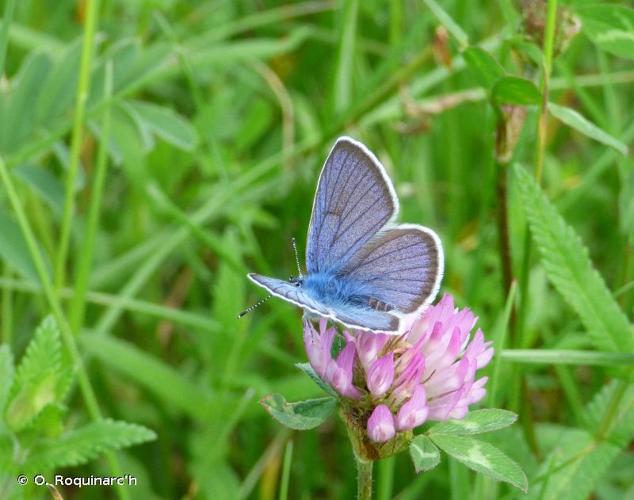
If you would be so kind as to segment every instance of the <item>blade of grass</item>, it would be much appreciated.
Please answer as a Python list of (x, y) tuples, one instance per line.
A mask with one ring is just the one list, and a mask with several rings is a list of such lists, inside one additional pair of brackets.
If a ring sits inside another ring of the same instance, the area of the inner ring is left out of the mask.
[(83, 34), (82, 48), (79, 79), (76, 97), (71, 144), (70, 162), (66, 178), (64, 209), (56, 258), (54, 279), (56, 287), (63, 287), (65, 283), (65, 269), (70, 240), (72, 222), (75, 210), (75, 198), (74, 194), (80, 163), (80, 157), (83, 140), (84, 122), (86, 111), (86, 105), (90, 88), (90, 80), (99, 6), (99, 0), (87, 0), (85, 24)]
[(15, 8), (16, 0), (7, 0), (2, 20), (2, 27), (0, 31), (0, 77), (4, 75), (5, 64), (8, 44), (9, 36), (9, 30), (13, 20), (13, 16)]
[(282, 476), (281, 480), (279, 496), (279, 500), (288, 500), (288, 493), (290, 477), (290, 472), (292, 463), (293, 447), (293, 442), (291, 438), (286, 445), (284, 454)]
[(568, 350), (546, 349), (506, 349), (501, 352), (501, 358), (510, 362), (526, 364), (570, 365), (605, 366), (634, 366), (634, 354), (626, 353)]
[[(110, 136), (110, 125), (111, 119), (110, 107), (106, 107), (101, 124), (101, 134), (95, 174), (91, 193), (87, 224), (79, 259), (75, 288), (76, 292), (73, 296), (70, 307), (69, 318), (70, 325), (75, 335), (79, 335), (84, 321), (86, 296), (93, 257), (94, 243), (98, 227), (108, 160), (107, 153)], [(106, 99), (112, 94), (113, 82), (113, 66), (110, 60), (106, 66), (106, 74), (104, 88)]]
[(202, 421), (209, 418), (209, 414), (212, 410), (211, 399), (209, 391), (190, 381), (186, 376), (157, 358), (148, 354), (127, 342), (107, 336), (99, 337), (92, 335), (86, 335), (79, 338), (81, 344), (84, 349), (114, 370), (133, 380), (157, 395), (167, 403)]
[(488, 394), (487, 405), (494, 408), (498, 406), (500, 401), (497, 395), (497, 389), (499, 384), (501, 360), (505, 345), (508, 333), (510, 320), (513, 309), (515, 305), (515, 298), (517, 290), (517, 283), (513, 281), (510, 288), (500, 323), (493, 336), (493, 343), (495, 350), (492, 366), (491, 375), (491, 381)]
[(438, 20), (453, 36), (461, 47), (463, 48), (469, 45), (468, 35), (465, 32), (447, 12), (434, 0), (422, 0)]
[(238, 499), (241, 500), (248, 498), (253, 490), (269, 461), (278, 455), (285, 442), (288, 440), (292, 432), (289, 428), (283, 427), (276, 435), (274, 439), (270, 443), (262, 455), (247, 474), (240, 487)]
[(359, 6), (359, 0), (351, 0), (344, 3), (340, 24), (341, 28), (333, 93), (334, 94), (333, 103), (334, 115), (337, 116), (344, 110), (349, 108), (352, 92), (352, 74), (354, 70), (354, 64), (355, 44)]
[[(122, 300), (119, 296), (99, 292), (87, 291), (85, 297), (87, 302), (108, 307), (120, 306), (127, 311), (148, 315), (162, 320), (169, 321), (188, 327), (198, 329), (204, 332), (217, 333), (220, 327), (216, 321), (206, 315), (198, 314), (163, 305), (130, 298)], [(0, 278), (0, 287), (5, 291), (17, 291), (38, 294), (43, 293), (41, 286), (31, 282), (7, 278)], [(75, 289), (69, 287), (57, 290), (60, 299), (72, 299), (76, 293)]]

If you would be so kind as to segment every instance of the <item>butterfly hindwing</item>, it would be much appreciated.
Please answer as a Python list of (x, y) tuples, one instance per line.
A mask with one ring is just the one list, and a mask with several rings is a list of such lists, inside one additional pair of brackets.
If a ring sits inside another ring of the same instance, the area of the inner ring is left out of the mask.
[(401, 225), (380, 232), (355, 254), (340, 272), (342, 279), (351, 280), (373, 299), (376, 306), (402, 314), (409, 314), (429, 303), (436, 294), (443, 271), (443, 254), (440, 241), (434, 232), (425, 227), (413, 225)]
[(329, 155), (321, 172), (315, 197), (307, 241), (306, 261), (308, 273), (325, 272), (335, 272), (349, 261), (352, 256), (393, 218), (398, 211), (398, 202), (393, 187), (382, 166), (373, 154), (361, 144), (347, 137), (342, 137), (336, 143)]
[(330, 317), (352, 328), (366, 330), (371, 330), (377, 332), (391, 332), (399, 330), (399, 318), (388, 312), (369, 309), (353, 308), (342, 308), (330, 316)]

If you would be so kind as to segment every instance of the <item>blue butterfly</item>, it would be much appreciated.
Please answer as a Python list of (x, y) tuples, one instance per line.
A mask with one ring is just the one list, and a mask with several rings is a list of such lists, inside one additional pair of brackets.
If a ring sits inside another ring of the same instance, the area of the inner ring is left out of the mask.
[(378, 159), (361, 143), (348, 137), (339, 137), (329, 154), (319, 177), (307, 239), (306, 257), (307, 275), (294, 277), (287, 281), (252, 273), (248, 274), (249, 279), (275, 296), (292, 303), (317, 316), (329, 318), (350, 328), (400, 334), (406, 326), (408, 317), (424, 309), (434, 298), (437, 293), (443, 273), (443, 252), (440, 240), (434, 231), (423, 226), (411, 224), (393, 224), (399, 209), (399, 203), (392, 183)]

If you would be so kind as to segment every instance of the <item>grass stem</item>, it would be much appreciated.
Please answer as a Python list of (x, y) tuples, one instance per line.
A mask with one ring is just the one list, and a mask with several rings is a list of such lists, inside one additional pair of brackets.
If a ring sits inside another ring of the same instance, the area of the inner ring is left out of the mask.
[(87, 101), (90, 88), (90, 78), (99, 4), (99, 0), (86, 0), (86, 16), (83, 37), (78, 87), (76, 96), (69, 165), (66, 180), (64, 206), (58, 251), (56, 256), (55, 271), (55, 285), (59, 288), (65, 285), (65, 271), (66, 261), (69, 249), (72, 223), (75, 210), (75, 199), (74, 195), (80, 163), (80, 157), (83, 140), (83, 132)]
[[(78, 335), (82, 327), (85, 312), (86, 298), (91, 267), (95, 240), (99, 221), (99, 217), (103, 195), (108, 159), (108, 146), (110, 135), (110, 107), (106, 107), (101, 126), (101, 137), (97, 159), (95, 175), (91, 194), (86, 231), (83, 240), (83, 244), (79, 259), (75, 288), (76, 292), (73, 296), (70, 308), (69, 319), (71, 330)], [(105, 87), (105, 95), (107, 99), (112, 93), (113, 68), (110, 60), (106, 66)]]

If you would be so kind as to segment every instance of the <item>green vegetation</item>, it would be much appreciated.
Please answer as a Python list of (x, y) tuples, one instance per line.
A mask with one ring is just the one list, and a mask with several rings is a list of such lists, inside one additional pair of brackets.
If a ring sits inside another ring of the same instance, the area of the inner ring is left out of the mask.
[[(281, 277), (296, 273), (291, 238), (303, 249), (319, 167), (337, 136), (345, 133), (361, 140), (383, 160), (400, 194), (401, 220), (433, 227), (442, 237), (446, 259), (442, 289), (475, 312), (487, 339), (495, 340), (496, 355), (484, 372), (490, 376), (483, 408), (503, 408), (520, 415), (517, 424), (487, 434), (506, 413), (471, 413), (478, 435), (457, 431), (459, 424), (428, 424), (406, 453), (380, 461), (375, 468), (374, 498), (526, 498), (519, 488), (470, 471), (482, 466), (473, 452), (497, 464), (488, 473), (524, 489), (526, 472), (529, 498), (609, 500), (634, 497), (634, 329), (634, 119), (634, 10), (623, 3), (582, 0), (420, 1), (359, 0), (290, 2), (138, 0), (3, 0), (0, 11), (0, 498), (52, 498), (49, 489), (34, 484), (34, 475), (77, 477), (134, 475), (137, 486), (57, 487), (63, 498), (350, 499), (356, 494), (357, 473), (344, 425), (330, 413), (335, 407), (312, 379), (304, 350), (299, 310), (275, 299), (239, 320), (237, 314), (264, 295), (244, 277), (249, 270)], [(299, 432), (280, 426), (259, 403), (297, 428), (320, 428)]]

